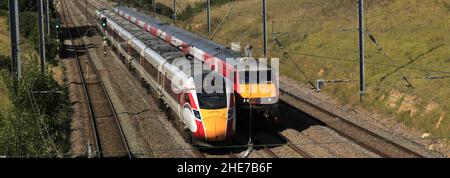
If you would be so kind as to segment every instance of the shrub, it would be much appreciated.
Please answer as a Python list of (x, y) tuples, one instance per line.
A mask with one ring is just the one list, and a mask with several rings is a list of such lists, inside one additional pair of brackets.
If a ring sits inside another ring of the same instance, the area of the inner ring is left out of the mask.
[[(28, 65), (24, 66), (23, 74), (23, 78), (19, 80), (13, 77), (7, 72), (4, 69), (1, 74), (8, 86), (10, 93), (10, 99), (12, 103), (12, 107), (10, 111), (2, 111), (0, 117), (0, 154), (4, 154), (10, 156), (21, 156), (28, 155), (32, 157), (36, 157), (40, 156), (47, 157), (52, 157), (66, 149), (66, 141), (65, 136), (68, 129), (67, 126), (66, 112), (69, 106), (68, 99), (68, 92), (66, 88), (58, 85), (51, 75), (47, 73), (42, 77), (39, 71), (38, 63), (33, 61)], [(48, 93), (41, 93), (41, 91), (48, 91)], [(63, 93), (58, 93), (54, 91), (60, 91)]]

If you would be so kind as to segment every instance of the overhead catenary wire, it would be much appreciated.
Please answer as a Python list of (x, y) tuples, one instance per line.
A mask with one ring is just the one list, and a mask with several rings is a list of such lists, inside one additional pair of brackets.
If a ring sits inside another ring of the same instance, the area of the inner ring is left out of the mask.
[(277, 45), (283, 52), (283, 55), (291, 61), (297, 68), (300, 72), (305, 78), (310, 85), (311, 85), (313, 89), (317, 89), (312, 80), (308, 77), (306, 73), (292, 58), (289, 54), (287, 50), (286, 50), (281, 42), (275, 36), (273, 39), (274, 41)]

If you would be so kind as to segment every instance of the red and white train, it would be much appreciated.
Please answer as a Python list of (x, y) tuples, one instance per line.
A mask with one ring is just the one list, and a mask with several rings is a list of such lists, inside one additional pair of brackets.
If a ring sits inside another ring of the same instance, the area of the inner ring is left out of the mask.
[[(108, 39), (116, 53), (128, 64), (130, 69), (139, 75), (143, 81), (157, 93), (167, 107), (171, 109), (190, 133), (192, 140), (199, 145), (211, 145), (227, 143), (233, 139), (236, 127), (236, 108), (232, 83), (220, 74), (212, 70), (203, 70), (199, 73), (195, 74), (184, 72), (171, 63), (176, 60), (185, 60), (194, 63), (194, 59), (189, 59), (185, 54), (177, 48), (167, 44), (163, 41), (113, 12), (108, 10), (96, 10), (97, 20), (97, 26)], [(219, 82), (223, 83), (221, 90), (210, 93), (205, 92), (205, 88)], [(215, 82), (208, 82), (204, 81), (200, 83), (193, 80), (197, 77), (203, 79), (206, 77), (213, 77)], [(194, 64), (191, 71), (195, 70)], [(104, 21), (108, 22), (103, 26)]]

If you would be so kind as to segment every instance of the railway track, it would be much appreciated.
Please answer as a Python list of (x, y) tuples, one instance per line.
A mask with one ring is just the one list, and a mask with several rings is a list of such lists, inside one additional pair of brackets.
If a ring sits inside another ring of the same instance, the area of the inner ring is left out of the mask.
[(329, 128), (344, 137), (370, 151), (374, 152), (382, 157), (391, 158), (420, 158), (424, 157), (424, 156), (387, 139), (371, 131), (345, 119), (323, 108), (305, 100), (302, 98), (293, 94), (288, 91), (290, 89), (284, 89), (280, 88), (280, 91), (284, 94), (283, 102), (296, 108), (325, 124), (325, 126)]
[(86, 8), (86, 4), (87, 2), (88, 10), (88, 15), (90, 15), (91, 16), (86, 18), (89, 18), (94, 19), (95, 17), (95, 10), (98, 10), (104, 8), (110, 9), (114, 7), (113, 6), (105, 2), (101, 1), (100, 2), (98, 1), (85, 0), (84, 2), (82, 1), (74, 1), (78, 7), (80, 7), (80, 10), (82, 10), (81, 8)]
[(293, 154), (289, 157), (295, 156), (303, 158), (313, 158), (312, 154), (309, 153), (304, 149), (297, 145), (292, 141), (288, 138), (283, 135), (279, 132), (272, 129), (271, 126), (267, 126), (265, 130), (263, 131), (264, 132), (258, 133), (254, 136), (252, 136), (253, 143), (254, 143), (253, 147), (256, 149), (260, 149), (267, 155), (271, 158), (277, 158), (286, 157), (286, 155), (279, 155), (276, 150), (281, 148), (284, 152), (288, 152)]
[[(69, 8), (67, 1), (63, 0), (61, 6), (63, 21), (66, 27), (65, 32), (69, 38), (73, 49), (73, 53), (78, 69), (86, 103), (91, 126), (91, 134), (92, 138), (89, 144), (96, 150), (94, 154), (87, 156), (100, 158), (105, 157), (126, 157), (131, 158), (133, 157), (128, 144), (110, 97), (104, 85), (98, 70), (95, 65), (89, 52), (89, 48), (83, 39), (83, 34), (76, 26)], [(82, 51), (86, 54), (81, 54)]]

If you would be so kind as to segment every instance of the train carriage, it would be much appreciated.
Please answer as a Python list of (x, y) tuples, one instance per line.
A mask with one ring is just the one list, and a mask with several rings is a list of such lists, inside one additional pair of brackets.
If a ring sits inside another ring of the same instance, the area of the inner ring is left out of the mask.
[[(132, 69), (139, 73), (142, 78), (153, 90), (158, 92), (161, 98), (169, 109), (173, 111), (189, 131), (196, 144), (205, 145), (228, 143), (231, 141), (234, 135), (236, 122), (235, 101), (231, 82), (221, 75), (214, 71), (206, 70), (200, 65), (201, 69), (199, 74), (185, 72), (176, 66), (172, 65), (173, 60), (178, 60), (195, 61), (187, 59), (184, 53), (139, 28), (133, 24), (119, 17), (113, 12), (106, 10), (96, 12), (98, 21), (97, 25), (110, 41), (113, 47)], [(200, 78), (202, 79), (209, 76), (214, 76), (214, 83), (224, 83), (220, 92), (214, 92), (208, 93), (204, 90), (210, 83), (206, 82), (198, 83), (193, 79)], [(107, 18), (107, 24), (105, 29), (100, 23), (103, 18)], [(195, 65), (192, 65), (191, 71), (195, 71)]]

